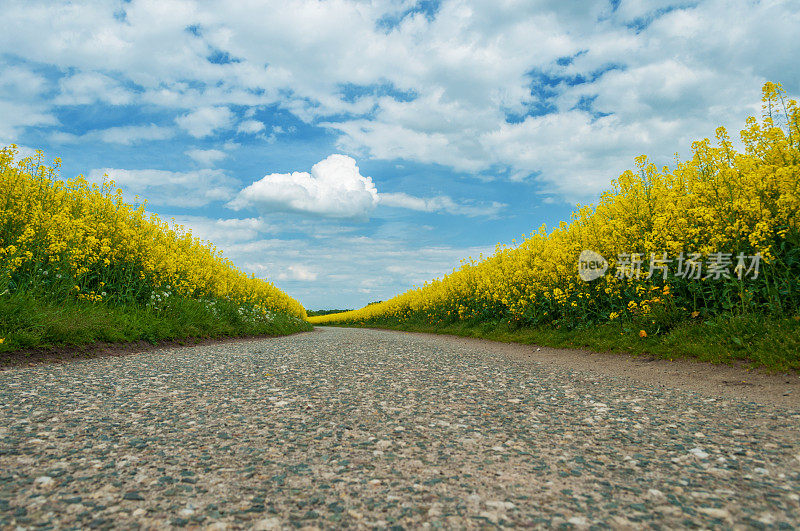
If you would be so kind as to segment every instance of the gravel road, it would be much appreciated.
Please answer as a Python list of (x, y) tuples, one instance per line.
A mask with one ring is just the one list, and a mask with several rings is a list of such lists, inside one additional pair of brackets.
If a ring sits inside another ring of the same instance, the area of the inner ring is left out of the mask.
[(289, 337), (193, 347), (0, 371), (0, 528), (175, 527), (240, 528), (481, 528), (514, 526), (555, 527), (796, 527), (800, 522), (800, 409), (689, 391), (496, 353), (477, 342), (385, 331), (329, 328)]

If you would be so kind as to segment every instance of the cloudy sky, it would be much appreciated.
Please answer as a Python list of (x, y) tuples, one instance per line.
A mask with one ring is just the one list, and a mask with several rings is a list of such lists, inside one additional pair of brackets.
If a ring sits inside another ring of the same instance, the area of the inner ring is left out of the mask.
[(0, 33), (0, 142), (62, 158), (65, 178), (81, 173), (98, 182), (110, 175), (130, 198), (147, 198), (149, 210), (190, 227), (195, 235), (216, 242), (241, 269), (271, 280), (309, 308), (358, 307), (450, 271), (463, 258), (488, 252), (543, 225), (567, 219), (576, 202), (589, 203), (641, 153), (665, 164), (687, 153), (691, 140), (710, 136), (719, 124), (738, 131), (746, 116), (759, 113), (760, 86), (767, 80), (782, 82), (791, 95), (800, 94), (800, 1), (742, 1), (366, 0), (96, 1), (2, 0), (3, 29)]

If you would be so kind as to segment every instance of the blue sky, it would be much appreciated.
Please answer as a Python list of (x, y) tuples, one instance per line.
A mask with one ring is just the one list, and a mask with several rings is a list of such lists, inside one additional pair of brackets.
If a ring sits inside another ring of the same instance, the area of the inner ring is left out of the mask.
[(711, 136), (719, 124), (738, 132), (746, 116), (759, 114), (760, 86), (767, 80), (781, 82), (791, 95), (800, 93), (799, 41), (800, 5), (794, 1), (739, 2), (462, 0), (322, 0), (217, 2), (180, 0), (56, 2), (3, 1), (4, 30), (0, 35), (0, 145), (17, 144), (25, 155), (36, 149), (63, 160), (63, 177), (81, 174), (100, 182), (108, 173), (130, 198), (147, 198), (150, 211), (190, 227), (195, 235), (215, 242), (242, 269), (272, 281), (309, 308), (354, 307), (385, 298), (450, 271), (463, 258), (476, 257), (542, 226), (566, 220), (576, 203), (590, 203), (642, 153), (663, 164), (688, 154), (691, 140)]

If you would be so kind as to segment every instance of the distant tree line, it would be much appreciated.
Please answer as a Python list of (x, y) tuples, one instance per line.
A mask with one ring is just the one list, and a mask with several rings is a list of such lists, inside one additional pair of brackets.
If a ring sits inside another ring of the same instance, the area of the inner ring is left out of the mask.
[(339, 313), (344, 312), (351, 311), (351, 309), (329, 309), (325, 310), (307, 310), (307, 314), (309, 317), (314, 316), (318, 316)]
[[(351, 309), (328, 309), (326, 310), (306, 310), (309, 317), (313, 316), (317, 316), (333, 314), (345, 312), (353, 310)], [(377, 300), (379, 301), (374, 301), (367, 304), (368, 306), (380, 303), (384, 301)]]

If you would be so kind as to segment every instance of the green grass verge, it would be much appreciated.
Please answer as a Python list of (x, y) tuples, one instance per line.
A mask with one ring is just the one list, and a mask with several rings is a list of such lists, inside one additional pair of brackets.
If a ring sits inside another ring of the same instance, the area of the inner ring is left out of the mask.
[(218, 301), (213, 308), (198, 300), (173, 298), (158, 311), (146, 307), (72, 301), (56, 302), (26, 294), (0, 297), (0, 358), (9, 351), (65, 346), (81, 346), (99, 342), (123, 343), (144, 340), (151, 342), (189, 338), (211, 338), (276, 335), (284, 335), (313, 329), (312, 325), (299, 319), (279, 314), (270, 319), (254, 319), (240, 313), (238, 305)]
[(636, 324), (617, 322), (570, 330), (551, 327), (528, 328), (493, 322), (457, 323), (438, 326), (412, 321), (401, 323), (388, 321), (367, 323), (363, 325), (348, 323), (340, 326), (361, 326), (420, 332), (435, 333), (561, 348), (574, 348), (605, 352), (646, 355), (667, 359), (690, 358), (708, 362), (730, 364), (742, 362), (752, 367), (759, 367), (774, 371), (800, 371), (800, 319), (796, 317), (777, 317), (762, 315), (722, 315), (707, 320), (683, 322), (667, 332), (642, 338)]

